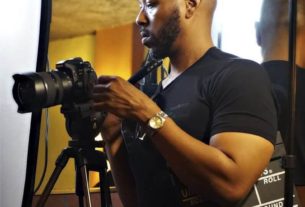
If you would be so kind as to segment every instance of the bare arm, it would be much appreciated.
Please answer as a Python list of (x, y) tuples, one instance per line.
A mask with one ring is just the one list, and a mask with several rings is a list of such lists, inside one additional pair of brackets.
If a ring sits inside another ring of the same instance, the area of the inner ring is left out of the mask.
[(204, 196), (218, 202), (222, 205), (228, 206), (237, 202), (246, 195), (261, 173), (268, 163), (273, 153), (273, 145), (268, 141), (261, 137), (255, 135), (243, 133), (231, 132), (221, 133), (213, 136), (209, 146), (185, 133), (171, 119), (167, 119), (164, 126), (152, 140), (181, 181), (192, 189)]
[(111, 170), (118, 193), (122, 202), (125, 207), (137, 207), (137, 199), (135, 185), (133, 175), (132, 175), (128, 164), (126, 148), (125, 148), (121, 134), (120, 128), (121, 126), (121, 122), (118, 117), (117, 117), (112, 114), (108, 114), (104, 123), (103, 128), (101, 132), (103, 138), (105, 142), (105, 149), (111, 166)]
[[(244, 197), (250, 189), (268, 163), (273, 151), (273, 145), (268, 141), (261, 137), (251, 134), (232, 132), (220, 133), (211, 137), (210, 145), (205, 144), (188, 134), (178, 127), (172, 119), (167, 118), (165, 124), (152, 139), (154, 144), (166, 160), (174, 172), (184, 184), (204, 196), (221, 205), (228, 206), (238, 201)], [(106, 78), (101, 79), (102, 84), (96, 87), (96, 92), (95, 97), (97, 101), (95, 108), (109, 111), (120, 117), (126, 117), (133, 118), (145, 124), (147, 120), (161, 110), (158, 106), (141, 92), (127, 82), (118, 77)]]
[[(172, 169), (182, 182), (198, 193), (219, 203), (227, 206), (236, 202), (243, 198), (248, 192), (268, 163), (273, 151), (273, 144), (258, 136), (250, 134), (230, 132), (222, 133), (212, 136), (210, 145), (207, 145), (187, 134), (176, 125), (171, 119), (167, 119), (164, 126), (152, 139), (153, 142), (169, 164)], [(120, 196), (124, 196), (126, 200), (137, 196), (125, 195), (130, 192), (130, 187), (134, 185), (128, 177), (126, 173), (126, 166), (120, 163), (126, 163), (125, 150), (122, 145), (122, 139), (116, 139), (115, 143), (107, 146), (107, 153), (111, 158), (111, 162), (116, 182), (119, 187)]]

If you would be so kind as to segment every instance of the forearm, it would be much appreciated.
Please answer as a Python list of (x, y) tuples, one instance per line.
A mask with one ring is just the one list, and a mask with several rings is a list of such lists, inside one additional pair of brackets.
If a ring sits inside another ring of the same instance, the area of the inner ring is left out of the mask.
[[(250, 189), (268, 162), (273, 150), (272, 144), (261, 137), (250, 134), (234, 133), (231, 135), (224, 133), (213, 135), (215, 143), (207, 145), (188, 134), (178, 127), (171, 118), (167, 118), (163, 127), (157, 130), (157, 134), (151, 139), (157, 149), (180, 180), (190, 188), (195, 190), (199, 193), (215, 201), (221, 200), (221, 204), (234, 202), (242, 198)], [(133, 119), (145, 125), (160, 110), (159, 106), (140, 91), (125, 81), (118, 77), (102, 77), (99, 79), (100, 85), (96, 86), (94, 98), (98, 101), (95, 105), (95, 110), (106, 110), (115, 114), (119, 117)], [(115, 163), (113, 158), (112, 162)]]
[(121, 137), (120, 137), (111, 143), (106, 143), (105, 147), (107, 155), (108, 158), (110, 163), (112, 175), (115, 183), (116, 188), (119, 194), (121, 200), (124, 206), (125, 207), (136, 207), (137, 205), (137, 198), (134, 179), (133, 175), (131, 173), (128, 163), (126, 150)]
[(169, 118), (165, 123), (165, 124), (152, 139), (153, 142), (163, 156), (167, 161), (169, 165), (182, 182), (196, 192), (214, 200), (220, 201), (223, 203), (231, 203), (240, 199), (249, 189), (256, 180), (259, 173), (255, 174), (247, 175), (247, 169), (241, 166), (239, 161), (219, 149), (209, 145), (207, 145), (189, 135), (182, 130)]
[(209, 197), (217, 196), (217, 194), (222, 194), (222, 192), (216, 192), (218, 191), (227, 189), (231, 182), (233, 181), (232, 176), (236, 170), (234, 162), (228, 157), (218, 150), (207, 145), (191, 137), (181, 130), (175, 130), (175, 134), (170, 134), (175, 125), (167, 120), (166, 124), (157, 135), (152, 138), (154, 144), (167, 161), (170, 167), (182, 182), (196, 192)]
[(137, 199), (135, 187), (134, 179), (132, 175), (128, 164), (126, 148), (125, 148), (121, 134), (121, 123), (120, 119), (112, 114), (108, 114), (107, 116), (101, 132), (103, 138), (105, 142), (105, 149), (108, 159), (110, 163), (112, 175), (118, 192), (124, 207), (137, 207)]

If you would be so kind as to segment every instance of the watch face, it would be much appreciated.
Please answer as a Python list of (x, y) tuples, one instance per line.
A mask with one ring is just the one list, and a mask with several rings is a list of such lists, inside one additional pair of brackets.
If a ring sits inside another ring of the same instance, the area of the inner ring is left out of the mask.
[(154, 129), (158, 129), (158, 128), (162, 127), (163, 123), (163, 121), (161, 117), (155, 116), (156, 117), (152, 117), (149, 121), (149, 126)]

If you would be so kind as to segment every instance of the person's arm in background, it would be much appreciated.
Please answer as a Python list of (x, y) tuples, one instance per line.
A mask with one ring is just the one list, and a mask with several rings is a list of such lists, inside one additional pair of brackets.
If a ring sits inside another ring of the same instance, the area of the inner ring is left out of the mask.
[(137, 198), (135, 186), (135, 182), (130, 170), (128, 163), (128, 159), (126, 150), (121, 134), (121, 120), (113, 114), (109, 113), (108, 114), (105, 120), (101, 131), (102, 137), (105, 143), (105, 148), (108, 160), (110, 161), (111, 171), (115, 184), (117, 190), (124, 207), (137, 207)]

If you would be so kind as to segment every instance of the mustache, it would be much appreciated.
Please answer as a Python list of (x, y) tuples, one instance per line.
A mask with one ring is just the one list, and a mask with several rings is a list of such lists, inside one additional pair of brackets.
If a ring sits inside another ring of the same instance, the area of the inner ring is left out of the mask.
[(139, 31), (141, 35), (141, 36), (148, 37), (146, 36), (151, 36), (151, 34), (148, 30), (144, 28), (140, 28)]

